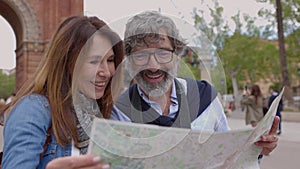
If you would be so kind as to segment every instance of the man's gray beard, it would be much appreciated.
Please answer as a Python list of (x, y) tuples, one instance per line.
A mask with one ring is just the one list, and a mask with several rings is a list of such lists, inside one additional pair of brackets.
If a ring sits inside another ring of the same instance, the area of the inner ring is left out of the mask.
[(165, 73), (166, 75), (163, 81), (156, 83), (150, 83), (144, 80), (142, 76), (142, 73), (140, 72), (134, 78), (138, 85), (143, 91), (146, 94), (150, 97), (156, 97), (164, 95), (167, 92), (171, 85), (174, 78), (173, 76), (167, 73)]

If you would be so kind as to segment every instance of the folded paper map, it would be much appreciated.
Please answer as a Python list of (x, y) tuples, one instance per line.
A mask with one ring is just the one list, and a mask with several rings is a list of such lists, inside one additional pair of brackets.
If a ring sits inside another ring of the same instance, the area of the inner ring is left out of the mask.
[(259, 169), (258, 156), (261, 152), (261, 148), (254, 145), (255, 142), (259, 140), (261, 135), (266, 134), (271, 128), (279, 102), (283, 93), (283, 89), (278, 97), (274, 100), (269, 110), (262, 120), (258, 124), (255, 129), (234, 130), (223, 132), (214, 132), (198, 131), (187, 129), (168, 127), (162, 127), (153, 125), (130, 123), (100, 119), (94, 119), (93, 123), (88, 153), (99, 154), (102, 160), (110, 163), (112, 169)]

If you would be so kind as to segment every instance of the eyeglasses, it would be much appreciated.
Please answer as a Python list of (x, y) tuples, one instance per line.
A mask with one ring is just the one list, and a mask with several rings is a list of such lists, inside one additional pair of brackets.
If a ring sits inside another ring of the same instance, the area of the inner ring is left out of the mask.
[(133, 60), (134, 64), (139, 65), (137, 66), (142, 66), (148, 64), (149, 60), (150, 60), (150, 56), (153, 55), (158, 64), (164, 64), (168, 63), (172, 61), (173, 57), (174, 50), (162, 49), (157, 49), (153, 52), (145, 51), (139, 51), (135, 52), (130, 55)]

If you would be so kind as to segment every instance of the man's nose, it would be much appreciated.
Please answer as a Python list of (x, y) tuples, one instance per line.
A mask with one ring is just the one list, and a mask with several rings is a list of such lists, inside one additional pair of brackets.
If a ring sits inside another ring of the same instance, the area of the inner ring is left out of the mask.
[(149, 59), (147, 67), (148, 65), (148, 67), (159, 68), (160, 67), (160, 63), (158, 63), (155, 57), (154, 53), (152, 53), (149, 55)]

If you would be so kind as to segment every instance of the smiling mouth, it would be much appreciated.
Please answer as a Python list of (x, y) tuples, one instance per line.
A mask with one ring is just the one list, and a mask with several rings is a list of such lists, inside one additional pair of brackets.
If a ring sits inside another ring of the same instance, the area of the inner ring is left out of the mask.
[(95, 86), (100, 87), (104, 87), (106, 83), (104, 82), (92, 82)]
[(161, 77), (162, 76), (164, 75), (161, 73), (157, 74), (146, 74), (144, 75), (151, 79), (157, 79)]
[(161, 70), (156, 70), (158, 71), (154, 72), (147, 70), (145, 70), (141, 72), (144, 77), (154, 82), (157, 82), (162, 80), (165, 75), (165, 72)]

